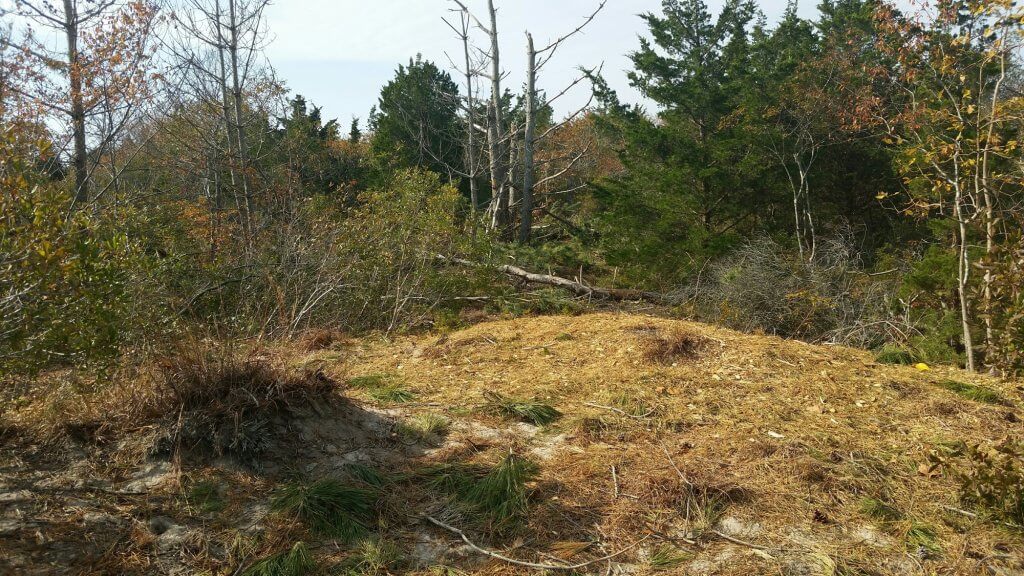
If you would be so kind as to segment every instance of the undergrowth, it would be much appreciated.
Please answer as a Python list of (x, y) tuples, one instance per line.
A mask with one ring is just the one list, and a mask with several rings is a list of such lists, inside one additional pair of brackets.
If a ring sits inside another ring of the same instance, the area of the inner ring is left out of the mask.
[(935, 384), (939, 387), (954, 393), (966, 399), (978, 402), (990, 404), (1003, 404), (1004, 400), (1000, 394), (990, 388), (985, 387), (952, 380), (944, 380)]

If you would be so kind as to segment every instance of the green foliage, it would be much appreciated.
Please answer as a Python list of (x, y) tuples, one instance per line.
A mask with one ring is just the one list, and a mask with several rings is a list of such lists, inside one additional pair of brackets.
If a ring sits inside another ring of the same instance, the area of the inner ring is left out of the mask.
[(373, 136), (371, 147), (374, 154), (390, 169), (420, 168), (439, 174), (449, 174), (452, 167), (462, 167), (462, 124), (459, 114), (459, 90), (449, 74), (418, 55), (415, 60), (411, 59), (408, 64), (399, 66), (394, 79), (382, 88), (377, 112), (370, 117), (370, 126)]
[(370, 397), (378, 402), (391, 403), (406, 403), (415, 399), (415, 394), (406, 388), (399, 382), (393, 381), (393, 375), (375, 374), (351, 378), (347, 384), (352, 387), (365, 390)]
[(244, 571), (242, 576), (307, 576), (313, 574), (317, 568), (316, 562), (306, 545), (299, 541), (288, 551), (279, 553), (259, 561)]
[(1012, 436), (995, 443), (960, 444), (949, 450), (931, 452), (930, 459), (934, 466), (939, 466), (958, 483), (961, 501), (970, 506), (976, 506), (998, 519), (1024, 528), (1024, 442)]
[(122, 346), (138, 334), (135, 322), (144, 323), (143, 306), (136, 307), (132, 285), (146, 267), (146, 261), (138, 246), (123, 233), (117, 221), (126, 214), (95, 215), (90, 211), (72, 208), (71, 198), (56, 186), (47, 182), (18, 156), (13, 142), (5, 132), (0, 134), (0, 295), (0, 372), (33, 372), (52, 365), (108, 364), (120, 351)]
[(272, 502), (272, 510), (302, 521), (312, 533), (317, 535), (338, 538), (345, 541), (352, 541), (368, 533), (374, 517), (377, 495), (375, 491), (363, 488), (354, 488), (334, 479), (322, 479), (309, 484), (288, 484), (278, 489)]
[(510, 454), (501, 463), (488, 474), (473, 485), (465, 494), (465, 501), (490, 520), (492, 528), (499, 531), (510, 527), (527, 516), (529, 495), (526, 484), (536, 476), (537, 466), (532, 462), (514, 454)]
[(373, 467), (359, 463), (351, 463), (346, 465), (343, 469), (345, 475), (354, 481), (362, 483), (374, 489), (380, 489), (389, 483), (389, 478)]
[(398, 425), (398, 433), (404, 442), (413, 443), (424, 443), (437, 446), (448, 433), (451, 421), (442, 415), (431, 413), (418, 415)]
[(216, 513), (222, 511), (226, 505), (224, 498), (224, 488), (222, 484), (213, 480), (205, 480), (194, 483), (190, 486), (186, 495), (189, 505), (196, 507), (201, 511), (205, 513)]
[(648, 562), (653, 571), (666, 571), (675, 569), (692, 558), (692, 554), (685, 552), (674, 546), (668, 544), (659, 546), (652, 551), (648, 558)]
[(937, 386), (970, 400), (990, 404), (1003, 404), (1005, 401), (998, 392), (987, 387), (951, 380), (944, 380), (936, 383)]
[(514, 419), (540, 426), (551, 424), (562, 416), (562, 413), (552, 406), (537, 400), (526, 400), (509, 397), (493, 391), (486, 391), (484, 395), (486, 400), (485, 409), (490, 412), (507, 418)]
[(883, 364), (902, 365), (911, 365), (919, 362), (916, 358), (910, 351), (898, 346), (887, 344), (877, 352), (875, 357), (876, 361)]
[(888, 523), (894, 523), (903, 520), (905, 516), (900, 510), (891, 504), (880, 499), (872, 498), (868, 497), (861, 500), (860, 505), (861, 511), (866, 515), (872, 518)]
[(351, 576), (381, 576), (391, 574), (401, 562), (402, 558), (401, 550), (393, 542), (375, 539), (368, 539), (360, 543), (353, 557), (346, 562), (345, 574)]

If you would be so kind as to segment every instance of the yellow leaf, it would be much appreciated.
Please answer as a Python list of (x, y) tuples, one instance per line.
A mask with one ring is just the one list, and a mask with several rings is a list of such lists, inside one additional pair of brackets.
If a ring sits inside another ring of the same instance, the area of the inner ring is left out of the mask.
[(930, 366), (924, 363), (919, 363), (914, 366), (917, 370), (922, 372), (926, 372), (931, 370)]

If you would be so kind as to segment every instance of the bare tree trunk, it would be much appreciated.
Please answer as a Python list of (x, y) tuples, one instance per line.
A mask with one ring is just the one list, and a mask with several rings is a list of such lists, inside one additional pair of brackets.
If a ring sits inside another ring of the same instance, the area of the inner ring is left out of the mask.
[(960, 185), (956, 184), (956, 188), (954, 212), (958, 223), (958, 289), (963, 337), (966, 355), (966, 367), (969, 372), (975, 372), (975, 362), (972, 330), (970, 322), (970, 303), (968, 294), (970, 275), (970, 264), (968, 250), (968, 234), (967, 223), (962, 207), (964, 200)]
[(504, 167), (505, 157), (503, 146), (506, 140), (502, 105), (500, 51), (498, 39), (497, 18), (493, 0), (488, 0), (488, 7), (490, 18), (489, 34), (491, 43), (490, 51), (491, 71), (490, 75), (491, 85), (491, 113), (489, 119), (491, 125), (488, 131), (492, 195), (491, 206), (491, 229), (499, 231), (504, 238), (509, 234), (509, 199), (507, 187), (507, 175)]
[(74, 197), (76, 205), (87, 203), (90, 197), (87, 141), (86, 136), (85, 115), (82, 79), (82, 72), (79, 59), (78, 42), (78, 15), (74, 0), (64, 0), (64, 27), (67, 43), (67, 60), (70, 84), (71, 116), (74, 148), (73, 163), (75, 174), (75, 190)]
[(527, 32), (527, 51), (528, 59), (526, 97), (526, 122), (524, 130), (523, 157), (523, 185), (520, 201), (520, 217), (519, 242), (524, 244), (529, 242), (532, 230), (533, 193), (534, 183), (534, 145), (536, 126), (536, 52), (532, 35)]
[(253, 204), (249, 182), (247, 145), (243, 117), (243, 88), (240, 79), (238, 52), (239, 48), (239, 25), (236, 12), (236, 0), (228, 0), (229, 8), (229, 23), (230, 41), (228, 45), (231, 66), (232, 84), (232, 91), (235, 137), (243, 190), (244, 217), (244, 227), (248, 230), (251, 241), (253, 228)]

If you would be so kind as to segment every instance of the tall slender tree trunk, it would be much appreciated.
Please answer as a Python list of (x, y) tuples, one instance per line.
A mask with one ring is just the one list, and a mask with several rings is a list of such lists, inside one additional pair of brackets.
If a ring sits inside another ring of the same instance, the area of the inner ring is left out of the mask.
[(245, 210), (244, 219), (244, 224), (248, 231), (250, 241), (253, 234), (253, 202), (251, 188), (249, 182), (249, 169), (247, 143), (243, 119), (243, 89), (240, 77), (238, 56), (239, 46), (238, 24), (236, 10), (236, 0), (228, 0), (229, 10), (229, 23), (230, 41), (228, 46), (231, 68), (232, 84), (231, 88), (234, 120), (235, 137), (243, 190), (243, 202)]
[(960, 185), (956, 184), (954, 215), (958, 223), (958, 287), (962, 330), (966, 356), (966, 367), (969, 372), (975, 372), (975, 356), (972, 333), (969, 295), (970, 265), (968, 250), (968, 228), (963, 209), (964, 198)]
[(490, 17), (491, 69), (490, 78), (491, 82), (490, 117), (491, 126), (488, 131), (492, 197), (491, 204), (491, 228), (498, 231), (504, 237), (508, 237), (510, 220), (506, 170), (504, 166), (506, 156), (503, 152), (506, 139), (502, 106), (500, 51), (498, 39), (497, 16), (493, 0), (488, 0), (488, 8)]
[(78, 15), (74, 0), (64, 0), (64, 28), (67, 44), (67, 60), (70, 86), (71, 114), (74, 152), (73, 163), (75, 174), (75, 188), (74, 197), (76, 205), (89, 202), (90, 192), (88, 168), (88, 152), (87, 147), (82, 73), (78, 47)]
[(527, 32), (527, 55), (526, 120), (524, 131), (523, 156), (523, 185), (520, 201), (520, 215), (519, 242), (524, 244), (529, 242), (532, 230), (533, 193), (534, 183), (534, 145), (536, 126), (536, 52), (532, 35)]

